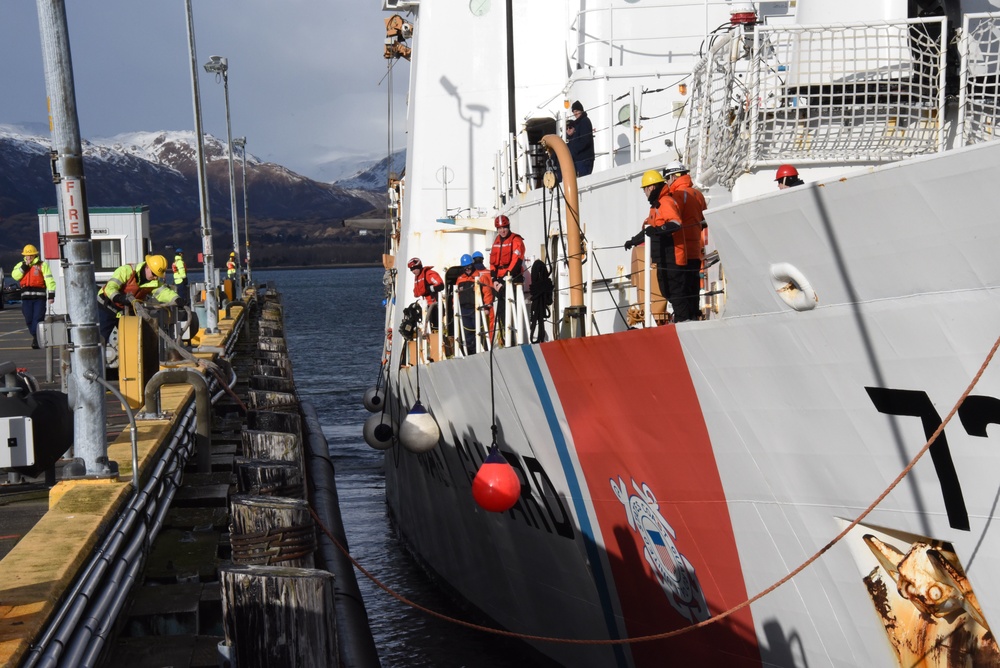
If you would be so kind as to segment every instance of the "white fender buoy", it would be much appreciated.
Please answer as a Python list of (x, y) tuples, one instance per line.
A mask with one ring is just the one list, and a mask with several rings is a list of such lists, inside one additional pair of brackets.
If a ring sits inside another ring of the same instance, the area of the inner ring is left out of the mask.
[(424, 408), (418, 400), (401, 423), (399, 431), (400, 442), (409, 450), (415, 453), (428, 452), (436, 446), (440, 438), (440, 430), (434, 419)]
[(363, 429), (364, 439), (369, 446), (377, 450), (385, 450), (393, 446), (393, 437), (397, 430), (395, 425), (388, 414), (380, 413), (374, 413), (365, 422)]
[(382, 410), (385, 399), (385, 390), (377, 387), (372, 387), (365, 392), (363, 398), (363, 403), (366, 409), (370, 412), (378, 412)]
[(819, 300), (817, 295), (810, 283), (798, 268), (788, 263), (777, 263), (770, 266), (771, 282), (778, 296), (787, 304), (796, 311), (805, 311), (812, 310), (817, 305)]

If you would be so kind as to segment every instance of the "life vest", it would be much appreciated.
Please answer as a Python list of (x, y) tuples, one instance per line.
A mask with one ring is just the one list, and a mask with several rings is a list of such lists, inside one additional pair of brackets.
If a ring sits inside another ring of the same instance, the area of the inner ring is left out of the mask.
[(413, 293), (415, 297), (424, 297), (429, 305), (434, 305), (436, 302), (436, 291), (431, 288), (444, 285), (441, 277), (437, 272), (433, 271), (431, 266), (424, 266), (415, 278)]
[(24, 288), (45, 288), (45, 281), (40, 262), (31, 265), (20, 280), (20, 284), (24, 290)]
[(511, 232), (506, 238), (502, 238), (499, 234), (495, 237), (490, 254), (491, 277), (500, 281), (510, 273), (514, 282), (519, 283), (523, 282), (523, 260), (525, 253), (525, 247), (523, 239), (520, 235)]
[(175, 282), (183, 282), (186, 278), (186, 267), (182, 256), (178, 255), (175, 257), (171, 267)]
[[(162, 287), (157, 279), (144, 285), (140, 285), (139, 279), (144, 263), (137, 265), (125, 265), (130, 269), (130, 274), (124, 283), (120, 284), (119, 292), (131, 295), (138, 301), (142, 301), (148, 296), (154, 293), (157, 289)], [(119, 310), (124, 310), (112, 301), (111, 297), (107, 293), (107, 288), (113, 281), (118, 282), (113, 278), (101, 289), (100, 294), (106, 303), (112, 307)]]

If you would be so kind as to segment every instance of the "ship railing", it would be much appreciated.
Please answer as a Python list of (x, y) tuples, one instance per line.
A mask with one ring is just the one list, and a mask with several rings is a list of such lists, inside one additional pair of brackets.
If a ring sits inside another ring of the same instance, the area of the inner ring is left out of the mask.
[(965, 15), (960, 44), (961, 63), (960, 74), (958, 123), (961, 130), (961, 141), (964, 146), (995, 140), (997, 136), (997, 129), (1000, 124), (1000, 13), (975, 13)]
[(946, 19), (940, 17), (847, 25), (797, 26), (755, 26), (753, 31), (734, 31), (716, 39), (694, 73), (686, 156), (701, 184), (716, 182), (730, 189), (741, 174), (762, 166), (784, 163), (807, 164), (881, 163), (944, 150), (946, 138), (944, 118), (947, 40)]
[(503, 278), (505, 299), (501, 302), (498, 298), (495, 298), (494, 305), (497, 321), (503, 323), (505, 332), (504, 345), (508, 347), (525, 343), (529, 340), (529, 321), (522, 283), (513, 283), (512, 278), (509, 274)]

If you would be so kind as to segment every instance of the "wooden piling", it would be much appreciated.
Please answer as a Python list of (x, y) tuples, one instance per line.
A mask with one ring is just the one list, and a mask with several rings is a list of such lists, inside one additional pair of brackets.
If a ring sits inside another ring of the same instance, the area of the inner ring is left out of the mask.
[(297, 413), (256, 410), (250, 409), (247, 415), (247, 428), (253, 430), (272, 431), (295, 434), (301, 438), (302, 431), (301, 418)]
[(305, 500), (271, 496), (233, 495), (230, 500), (231, 521), (230, 528), (230, 540), (233, 563), (261, 565), (276, 565), (311, 569), (314, 565), (314, 554), (316, 545), (315, 528), (308, 504)]
[(266, 668), (274, 666), (295, 666), (299, 668), (325, 668), (338, 665), (338, 654), (333, 575), (324, 571), (308, 569), (232, 565), (220, 568), (225, 638), (230, 648), (233, 665), (242, 668)]
[(297, 395), (293, 393), (269, 391), (249, 389), (248, 392), (248, 404), (249, 408), (259, 410), (281, 411), (292, 410), (297, 412), (299, 408), (299, 404)]
[(304, 487), (301, 469), (295, 462), (251, 459), (238, 456), (234, 462), (234, 468), (237, 480), (237, 487), (240, 493), (258, 496), (274, 496), (294, 498), (304, 498)]
[(301, 437), (295, 434), (248, 429), (242, 432), (243, 455), (249, 459), (270, 460), (293, 462), (301, 468)]
[(253, 390), (260, 390), (276, 392), (287, 392), (291, 393), (296, 391), (296, 385), (291, 379), (282, 377), (275, 377), (268, 375), (250, 375), (248, 382), (249, 388)]

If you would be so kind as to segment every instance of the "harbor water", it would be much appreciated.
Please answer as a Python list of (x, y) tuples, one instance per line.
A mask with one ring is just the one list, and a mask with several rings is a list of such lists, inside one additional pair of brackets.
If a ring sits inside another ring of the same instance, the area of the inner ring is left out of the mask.
[[(452, 617), (468, 620), (470, 616), (439, 591), (396, 539), (386, 511), (382, 453), (369, 448), (362, 438), (362, 425), (369, 414), (362, 404), (363, 393), (376, 382), (383, 340), (383, 271), (380, 267), (327, 269), (254, 271), (254, 280), (274, 283), (283, 296), (287, 340), (299, 396), (315, 406), (334, 462), (342, 516), (352, 555), (379, 580), (403, 596), (427, 608)], [(531, 668), (538, 665), (533, 653), (519, 642), (445, 622), (399, 602), (357, 573), (382, 665), (387, 668), (481, 666)]]

